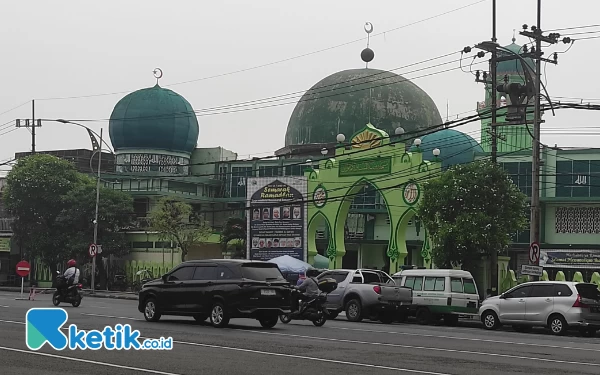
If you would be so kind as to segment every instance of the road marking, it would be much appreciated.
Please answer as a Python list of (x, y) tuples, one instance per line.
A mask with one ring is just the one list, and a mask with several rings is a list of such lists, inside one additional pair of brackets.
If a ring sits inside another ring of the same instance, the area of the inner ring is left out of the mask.
[(475, 355), (501, 357), (534, 361), (539, 361), (556, 363), (578, 365), (585, 365), (597, 367), (600, 367), (600, 363), (593, 363), (559, 360), (543, 358), (519, 356), (513, 355), (494, 353), (441, 348), (417, 346), (409, 345), (386, 343), (371, 342), (354, 340), (330, 338), (279, 333), (249, 330), (243, 330), (243, 332), (247, 332), (290, 337), (300, 338), (312, 340), (317, 340), (349, 343), (365, 345), (394, 347), (410, 349), (414, 349), (435, 351)]
[(397, 335), (412, 336), (420, 337), (439, 338), (457, 340), (503, 344), (549, 348), (556, 349), (579, 350), (596, 352), (600, 352), (600, 349), (587, 348), (567, 346), (544, 344), (529, 343), (508, 341), (488, 339), (472, 338), (427, 334), (422, 334), (405, 332), (391, 331), (371, 330), (354, 328), (336, 327), (322, 327), (328, 329), (345, 330), (362, 332), (373, 333), (381, 333)]
[(100, 306), (94, 305), (90, 305), (90, 307), (94, 308), (107, 309), (111, 307), (105, 306)]
[(8, 308), (11, 306), (0, 305), (0, 307), (4, 308)]
[(0, 322), (5, 323), (16, 324), (20, 324), (24, 325), (26, 324), (25, 322), (21, 322), (6, 320), (0, 320)]
[(183, 375), (179, 374), (154, 370), (121, 365), (95, 361), (78, 358), (74, 357), (62, 356), (53, 354), (37, 352), (32, 351), (13, 348), (5, 347), (0, 346), (0, 350), (4, 350), (16, 352), (20, 353), (24, 353), (66, 360), (91, 364), (122, 369), (162, 375)]
[(111, 318), (122, 319), (138, 321), (144, 321), (144, 319), (143, 319), (128, 317), (115, 316), (99, 314), (87, 313), (81, 313), (81, 315), (89, 316), (102, 317)]

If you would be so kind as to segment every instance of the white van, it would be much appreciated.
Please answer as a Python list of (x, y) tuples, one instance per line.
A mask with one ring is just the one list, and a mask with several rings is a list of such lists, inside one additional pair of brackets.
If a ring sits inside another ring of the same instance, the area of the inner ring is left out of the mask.
[(442, 318), (447, 325), (455, 325), (458, 321), (460, 315), (477, 317), (480, 300), (476, 284), (470, 272), (461, 270), (441, 269), (411, 269), (401, 271), (393, 275), (393, 278), (399, 286), (405, 286), (413, 289), (413, 302), (409, 314), (416, 317), (419, 324), (429, 324)]

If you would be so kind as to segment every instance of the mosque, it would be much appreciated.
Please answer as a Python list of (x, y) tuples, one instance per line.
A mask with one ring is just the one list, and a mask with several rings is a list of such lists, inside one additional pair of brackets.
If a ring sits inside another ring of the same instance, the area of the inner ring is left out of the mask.
[[(458, 130), (445, 126), (437, 108), (430, 96), (411, 81), (393, 72), (367, 68), (355, 68), (334, 73), (316, 83), (299, 100), (289, 119), (283, 147), (271, 159), (240, 160), (235, 152), (221, 147), (197, 147), (201, 130), (192, 104), (179, 94), (158, 84), (130, 93), (117, 102), (110, 117), (109, 132), (114, 154), (103, 153), (103, 157), (112, 161), (111, 170), (103, 169), (101, 178), (106, 187), (129, 192), (134, 198), (137, 227), (127, 233), (131, 247), (130, 255), (119, 261), (135, 262), (167, 269), (181, 262), (180, 251), (173, 244), (162, 241), (149, 229), (148, 214), (161, 197), (170, 196), (186, 201), (211, 224), (214, 233), (204, 244), (189, 251), (188, 259), (216, 258), (232, 256), (219, 245), (219, 235), (226, 218), (246, 216), (247, 179), (253, 177), (305, 177), (328, 166), (327, 158), (342, 152), (358, 138), (377, 134), (398, 146), (385, 152), (394, 158), (408, 155), (434, 170), (443, 170), (454, 165), (490, 157), (489, 120), (481, 120), (481, 142)], [(543, 149), (544, 168), (542, 186), (542, 246), (556, 261), (547, 267), (568, 270), (586, 270), (600, 267), (600, 182), (600, 155), (597, 151), (554, 147)], [(335, 266), (346, 268), (366, 267), (390, 270), (390, 258), (400, 265), (433, 266), (422, 250), (427, 246), (426, 234), (416, 215), (404, 219), (400, 239), (401, 256), (394, 259), (389, 250), (392, 227), (395, 221), (385, 198), (377, 185), (362, 178), (363, 183), (352, 197), (341, 234), (332, 233), (332, 227), (324, 220), (308, 225), (314, 232), (309, 245), (309, 262), (316, 253), (337, 260)], [(498, 159), (522, 191), (530, 196), (531, 176), (531, 140), (526, 125), (499, 128)], [(528, 262), (529, 231), (514, 233), (513, 244), (506, 254), (506, 265), (515, 270)], [(499, 81), (506, 76), (512, 82), (522, 82), (522, 67), (514, 61), (504, 61), (497, 66)], [(494, 99), (502, 106), (506, 99), (499, 95), (494, 98), (487, 86), (485, 98), (477, 104), (477, 111), (484, 111)], [(575, 255), (561, 262), (557, 260), (566, 251), (598, 262), (578, 262)], [(330, 248), (333, 236), (339, 236), (337, 246), (345, 248), (343, 253), (332, 253)], [(513, 41), (507, 48), (517, 53), (522, 48)], [(79, 168), (89, 174), (89, 163), (82, 162)], [(479, 277), (485, 279), (487, 265), (483, 264)], [(10, 238), (9, 230), (0, 231), (0, 238)], [(64, 151), (48, 151), (57, 155), (64, 155)], [(309, 216), (316, 209), (309, 203)], [(498, 118), (504, 118), (504, 111), (499, 109)]]

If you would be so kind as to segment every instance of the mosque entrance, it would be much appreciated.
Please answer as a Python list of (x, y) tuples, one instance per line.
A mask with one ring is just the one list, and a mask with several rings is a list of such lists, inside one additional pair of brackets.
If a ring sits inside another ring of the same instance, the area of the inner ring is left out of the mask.
[[(419, 147), (414, 152), (406, 152), (400, 139), (391, 139), (386, 132), (369, 124), (353, 135), (346, 144), (342, 135), (337, 138), (342, 140), (331, 157), (320, 160), (319, 169), (309, 169), (306, 173), (308, 180), (308, 249), (309, 263), (318, 252), (328, 257), (330, 269), (342, 268), (375, 267), (394, 273), (409, 260), (412, 264), (430, 267), (431, 261), (429, 241), (424, 229), (420, 228), (418, 235), (422, 240), (411, 238), (407, 244), (407, 233), (411, 233), (410, 227), (416, 227), (415, 215), (420, 196), (421, 184), (438, 173), (442, 167), (438, 160), (424, 161)], [(318, 239), (317, 233), (327, 231), (327, 239)]]

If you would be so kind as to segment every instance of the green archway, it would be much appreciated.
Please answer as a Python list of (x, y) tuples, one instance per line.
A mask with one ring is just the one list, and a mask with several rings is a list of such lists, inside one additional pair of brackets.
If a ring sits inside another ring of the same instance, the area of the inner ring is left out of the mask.
[[(408, 153), (404, 151), (404, 143), (396, 142), (390, 143), (390, 135), (368, 123), (364, 128), (352, 136), (348, 145), (336, 148), (335, 155), (320, 162), (318, 169), (309, 169), (306, 174), (308, 181), (308, 255), (309, 264), (317, 253), (315, 238), (316, 225), (311, 225), (317, 217), (324, 217), (329, 229), (329, 239), (327, 249), (330, 269), (340, 268), (346, 251), (344, 226), (354, 197), (366, 184), (372, 185), (381, 195), (386, 204), (390, 225), (387, 254), (390, 260), (390, 273), (396, 272), (407, 256), (406, 237), (406, 227), (408, 222), (414, 215), (420, 200), (422, 183), (439, 174), (441, 170), (441, 161), (424, 161), (420, 150)], [(421, 253), (424, 265), (431, 266), (431, 259), (428, 236), (426, 234)]]

